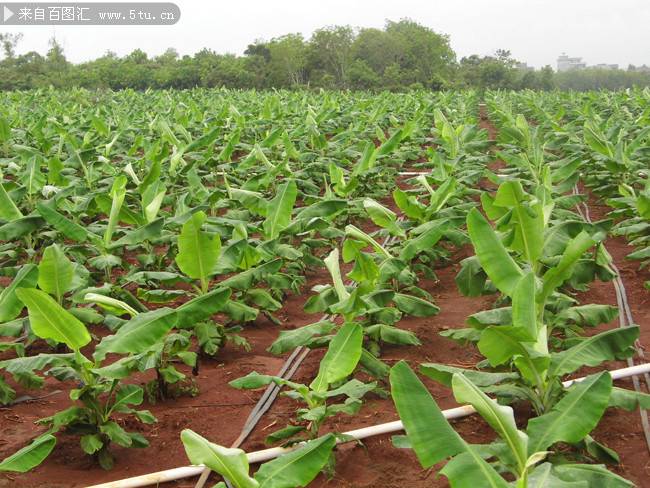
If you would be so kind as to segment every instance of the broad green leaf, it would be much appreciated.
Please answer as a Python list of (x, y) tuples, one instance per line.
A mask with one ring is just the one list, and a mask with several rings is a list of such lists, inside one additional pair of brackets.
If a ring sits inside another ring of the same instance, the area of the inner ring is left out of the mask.
[[(531, 271), (521, 278), (514, 289), (512, 297), (512, 325), (526, 332), (527, 340), (533, 342), (537, 340), (538, 330), (537, 325), (536, 302), (536, 297), (535, 274)], [(542, 340), (547, 341), (546, 336)]]
[(131, 319), (126, 324), (122, 325), (116, 334), (105, 337), (97, 346), (94, 353), (94, 357), (100, 361), (104, 359), (108, 353), (140, 353), (145, 351), (163, 339), (172, 328), (176, 325), (177, 319), (177, 314), (175, 310), (167, 308), (161, 308), (154, 311), (145, 313), (141, 313)]
[(56, 444), (56, 438), (50, 434), (44, 434), (36, 439), (30, 444), (0, 462), (0, 472), (4, 471), (25, 473), (42, 463), (49, 455)]
[(610, 471), (604, 465), (582, 464), (561, 464), (553, 467), (553, 474), (564, 481), (575, 482), (586, 482), (586, 486), (590, 488), (631, 488), (635, 486), (633, 483)]
[(570, 373), (584, 366), (596, 366), (605, 361), (632, 356), (634, 342), (639, 336), (639, 326), (633, 326), (622, 328), (612, 329), (584, 339), (573, 347), (556, 353), (552, 353), (551, 357), (550, 374), (560, 376)]
[(481, 416), (497, 433), (506, 444), (510, 453), (515, 458), (519, 472), (523, 472), (528, 457), (527, 452), (528, 437), (517, 429), (512, 408), (508, 406), (500, 405), (494, 400), (488, 397), (463, 374), (454, 374), (452, 381), (454, 396), (459, 404), (471, 404)]
[(404, 361), (399, 361), (390, 371), (391, 394), (397, 410), (413, 449), (421, 465), (426, 469), (447, 458), (465, 451), (466, 444), (445, 419), (440, 409), (429, 392), (415, 374)]
[(630, 411), (636, 410), (638, 408), (650, 410), (650, 394), (614, 387), (610, 396), (608, 406), (611, 407), (621, 408)]
[(208, 319), (223, 309), (231, 294), (231, 290), (227, 288), (217, 288), (207, 293), (199, 296), (185, 303), (176, 309), (178, 317), (178, 327), (183, 328), (192, 327), (197, 323)]
[(277, 458), (262, 465), (255, 475), (255, 480), (259, 482), (260, 488), (284, 488), (305, 487), (315, 478), (328, 462), (337, 440), (333, 434), (328, 434), (320, 438), (308, 442), (303, 446), (287, 454), (282, 455)]
[(41, 217), (33, 215), (28, 216), (17, 219), (0, 226), (0, 241), (15, 241), (32, 232), (42, 227), (44, 221)]
[(553, 465), (549, 463), (543, 463), (534, 469), (528, 476), (526, 488), (589, 488), (589, 484), (585, 480), (577, 481), (564, 481), (555, 476), (552, 472)]
[(400, 260), (409, 261), (415, 257), (419, 253), (433, 249), (435, 245), (440, 239), (448, 228), (447, 222), (441, 220), (428, 223), (434, 225), (427, 225), (427, 229), (418, 235), (410, 238), (404, 243), (400, 252)]
[(381, 254), (383, 258), (390, 258), (392, 257), (388, 251), (384, 248), (374, 239), (371, 236), (352, 225), (347, 225), (345, 229), (346, 236), (352, 237), (354, 239), (364, 242), (373, 247), (373, 248), (377, 253)]
[(20, 288), (35, 288), (38, 280), (38, 269), (36, 265), (32, 264), (25, 264), (20, 269), (9, 286), (3, 289), (0, 293), (0, 323), (8, 322), (19, 316), (25, 305), (16, 295), (16, 290)]
[(597, 243), (584, 231), (583, 231), (568, 243), (559, 263), (555, 266), (547, 270), (543, 277), (543, 283), (541, 292), (538, 301), (543, 304), (549, 296), (570, 277), (577, 262), (587, 250)]
[(23, 215), (18, 208), (11, 198), (7, 193), (4, 187), (0, 181), (0, 218), (7, 221), (12, 221), (23, 217)]
[(310, 387), (315, 390), (321, 392), (326, 391), (328, 385), (344, 379), (354, 371), (361, 356), (363, 337), (363, 331), (360, 325), (354, 322), (349, 322), (342, 326), (335, 336), (330, 342), (328, 349), (320, 364), (318, 375), (311, 384)]
[(73, 264), (65, 255), (60, 247), (57, 244), (53, 244), (44, 250), (42, 258), (38, 266), (38, 284), (39, 288), (55, 297), (59, 303), (66, 292), (70, 291), (74, 275), (74, 268)]
[(181, 438), (187, 455), (191, 463), (197, 465), (204, 465), (222, 476), (234, 485), (235, 488), (259, 488), (259, 483), (249, 476), (249, 466), (245, 451), (238, 449), (232, 449), (223, 447), (212, 443), (189, 429), (186, 429), (181, 432)]
[(181, 233), (178, 238), (178, 247), (179, 251), (175, 259), (178, 266), (181, 271), (191, 278), (201, 280), (202, 289), (204, 293), (208, 291), (208, 279), (219, 258), (221, 247), (220, 239), (218, 235), (212, 235), (202, 230), (202, 226), (207, 218), (204, 212), (200, 211), (193, 214), (191, 218), (183, 225)]
[(279, 186), (275, 197), (268, 204), (266, 219), (263, 224), (263, 227), (266, 238), (270, 240), (277, 238), (282, 230), (288, 226), (291, 220), (291, 213), (295, 203), (298, 191), (294, 180), (291, 180)]
[(98, 238), (91, 234), (87, 229), (76, 223), (68, 219), (53, 208), (42, 202), (38, 202), (36, 206), (38, 212), (43, 218), (49, 224), (66, 237), (77, 242), (81, 242), (82, 243), (93, 237)]
[(400, 361), (390, 370), (390, 380), (392, 397), (410, 443), (421, 465), (426, 469), (449, 457), (455, 456), (441, 472), (450, 479), (451, 485), (472, 488), (478, 487), (505, 488), (509, 486), (490, 465), (470, 446), (459, 436), (444, 417), (442, 412), (426, 388), (404, 361)]
[(455, 374), (462, 374), (475, 385), (483, 387), (491, 386), (498, 383), (509, 380), (515, 380), (519, 378), (519, 374), (512, 372), (490, 372), (465, 369), (442, 364), (430, 363), (423, 363), (420, 367), (420, 372), (425, 375), (449, 387), (452, 385), (452, 379)]
[(126, 232), (124, 236), (109, 245), (107, 249), (113, 249), (125, 246), (141, 244), (146, 241), (151, 241), (159, 237), (163, 229), (165, 219), (161, 217), (150, 222), (136, 229)]
[(527, 431), (529, 438), (528, 450), (529, 454), (546, 450), (555, 443), (559, 442), (578, 443), (595, 428), (607, 407), (612, 387), (612, 378), (606, 371), (598, 374), (589, 376), (584, 380), (570, 387), (567, 393), (548, 413), (532, 419), (528, 422)]
[(496, 287), (507, 295), (511, 296), (516, 285), (524, 273), (512, 258), (491, 226), (478, 210), (472, 208), (467, 217), (467, 227), (478, 258), (481, 265)]
[(541, 204), (530, 206), (524, 205), (527, 196), (518, 180), (502, 182), (498, 190), (493, 204), (497, 206), (511, 208), (513, 212), (513, 217), (509, 223), (516, 225), (514, 237), (511, 248), (522, 253), (528, 263), (533, 266), (542, 254), (544, 243), (544, 218)]
[(397, 223), (397, 219), (396, 214), (373, 199), (367, 198), (363, 202), (364, 208), (374, 223), (379, 226), (388, 230), (391, 235), (400, 236), (405, 237), (405, 232), (401, 229)]
[(51, 297), (41, 290), (24, 288), (20, 288), (15, 291), (18, 298), (28, 307), (30, 324), (33, 332), (39, 337), (46, 339), (51, 339), (57, 342), (66, 344), (70, 349), (77, 350), (89, 343), (91, 338), (84, 324), (64, 309)]
[(440, 473), (449, 479), (451, 485), (455, 488), (474, 488), (478, 487), (501, 488), (507, 488), (510, 486), (497, 472), (494, 468), (483, 459), (477, 449), (474, 446), (466, 445), (466, 451), (456, 456), (444, 466)]
[(417, 317), (426, 317), (436, 315), (440, 310), (438, 307), (424, 299), (410, 295), (395, 293), (393, 300), (397, 308), (404, 313)]
[(393, 198), (396, 204), (405, 215), (411, 219), (420, 220), (424, 217), (425, 206), (418, 202), (416, 198), (398, 188), (393, 191)]
[(82, 449), (85, 453), (91, 455), (99, 451), (104, 445), (100, 435), (98, 434), (89, 434), (81, 436), (80, 443)]
[(273, 354), (282, 354), (299, 346), (307, 344), (314, 336), (318, 336), (328, 334), (335, 328), (335, 324), (329, 321), (321, 321), (291, 330), (280, 331), (279, 336), (267, 350)]

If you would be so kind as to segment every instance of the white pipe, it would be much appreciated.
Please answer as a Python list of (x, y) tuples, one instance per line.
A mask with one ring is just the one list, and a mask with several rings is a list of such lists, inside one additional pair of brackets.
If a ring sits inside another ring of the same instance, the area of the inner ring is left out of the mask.
[(426, 175), (430, 175), (431, 173), (430, 171), (428, 172), (405, 171), (403, 172), (399, 172), (398, 175), (401, 176), (413, 176)]
[[(206, 467), (200, 465), (175, 468), (117, 481), (94, 485), (87, 488), (137, 488), (200, 475)], [(363, 439), (368, 437), (396, 432), (403, 430), (403, 424), (400, 420), (362, 428), (343, 433), (349, 439), (343, 442)], [(274, 459), (299, 447), (298, 445), (292, 448), (276, 447), (254, 452), (246, 453), (249, 463), (254, 464)], [(650, 372), (650, 363), (643, 364), (612, 371), (609, 372), (613, 380), (644, 374)], [(442, 411), (445, 418), (449, 420), (456, 419), (468, 416), (476, 412), (472, 406), (466, 405)], [(569, 387), (574, 383), (582, 381), (585, 377), (562, 382), (564, 387)]]

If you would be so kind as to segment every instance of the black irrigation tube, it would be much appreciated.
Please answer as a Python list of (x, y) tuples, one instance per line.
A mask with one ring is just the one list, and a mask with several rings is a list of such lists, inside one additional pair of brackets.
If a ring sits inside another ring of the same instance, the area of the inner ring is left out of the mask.
[[(622, 328), (628, 327), (634, 324), (634, 320), (624, 284), (622, 280), (620, 271), (612, 259), (610, 266), (616, 275), (613, 280), (619, 312), (619, 327)], [(646, 409), (639, 408), (640, 417), (647, 448), (650, 452), (650, 423)], [(589, 208), (586, 203), (582, 202), (575, 207), (584, 221), (592, 224)], [(645, 355), (642, 347), (638, 339), (634, 346), (636, 354), (645, 363)], [(639, 393), (642, 393), (639, 377), (635, 375), (632, 379), (635, 390)], [(650, 374), (644, 372), (644, 377), (648, 391), (650, 392)], [(634, 359), (630, 357), (626, 361), (629, 366), (634, 366)], [(573, 191), (574, 195), (580, 195), (578, 187), (574, 186)]]

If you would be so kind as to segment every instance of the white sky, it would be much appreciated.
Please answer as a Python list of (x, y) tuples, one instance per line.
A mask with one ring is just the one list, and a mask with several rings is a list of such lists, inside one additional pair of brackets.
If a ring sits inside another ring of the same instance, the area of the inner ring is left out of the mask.
[[(452, 46), (459, 57), (475, 53), (482, 55), (493, 53), (498, 48), (510, 49), (515, 58), (537, 67), (547, 64), (554, 66), (557, 56), (563, 52), (573, 56), (582, 56), (588, 64), (617, 63), (626, 68), (628, 64), (650, 64), (650, 0), (446, 0), (254, 0), (222, 1), (177, 0), (182, 16), (175, 26), (79, 27), (20, 27), (24, 37), (17, 51), (21, 53), (31, 50), (45, 53), (49, 38), (54, 34), (63, 45), (68, 59), (77, 62), (98, 57), (110, 49), (121, 56), (139, 47), (151, 55), (161, 54), (167, 47), (174, 47), (182, 54), (192, 54), (205, 46), (222, 54), (226, 52), (241, 54), (249, 43), (260, 38), (266, 39), (291, 32), (302, 32), (307, 38), (313, 30), (323, 26), (346, 24), (361, 27), (382, 27), (386, 19), (395, 20), (407, 17), (450, 36)], [(0, 27), (0, 32), (17, 30)]]

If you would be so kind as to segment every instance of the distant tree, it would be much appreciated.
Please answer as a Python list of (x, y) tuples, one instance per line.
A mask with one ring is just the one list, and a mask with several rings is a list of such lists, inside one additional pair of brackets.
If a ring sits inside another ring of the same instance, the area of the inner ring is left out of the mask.
[(307, 47), (301, 34), (289, 34), (272, 39), (267, 45), (271, 55), (269, 65), (269, 76), (273, 86), (286, 87), (303, 85), (307, 81), (305, 72), (307, 56)]
[(8, 60), (15, 58), (15, 50), (18, 44), (23, 38), (23, 33), (17, 33), (13, 34), (11, 33), (0, 33), (0, 43), (2, 46), (2, 51), (5, 59)]
[(316, 30), (309, 41), (308, 46), (307, 60), (308, 64), (307, 68), (310, 74), (310, 81), (314, 81), (311, 75), (314, 72), (321, 72), (321, 78), (328, 76), (333, 83), (330, 84), (341, 87), (347, 86), (349, 68), (352, 62), (352, 46), (354, 39), (354, 30), (349, 26), (334, 26)]

